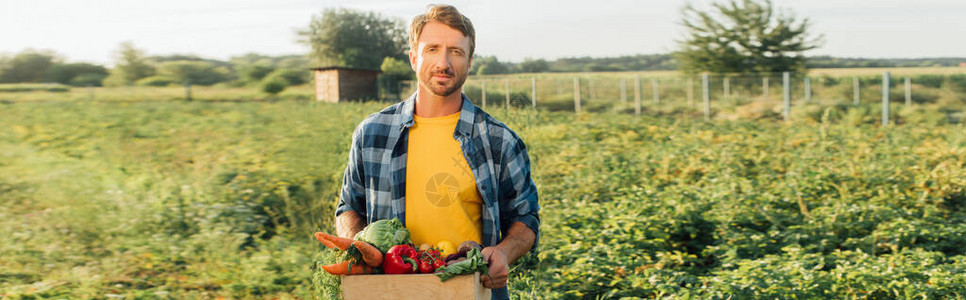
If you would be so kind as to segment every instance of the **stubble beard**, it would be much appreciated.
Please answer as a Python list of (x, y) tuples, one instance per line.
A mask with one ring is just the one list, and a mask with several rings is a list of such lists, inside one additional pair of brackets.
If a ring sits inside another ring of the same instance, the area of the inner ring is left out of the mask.
[[(420, 79), (420, 84), (433, 94), (437, 96), (446, 97), (451, 95), (462, 87), (467, 77), (467, 74), (456, 74), (456, 72), (448, 71), (435, 71), (426, 73)], [(451, 76), (451, 86), (436, 83), (433, 79), (434, 74), (445, 74)]]

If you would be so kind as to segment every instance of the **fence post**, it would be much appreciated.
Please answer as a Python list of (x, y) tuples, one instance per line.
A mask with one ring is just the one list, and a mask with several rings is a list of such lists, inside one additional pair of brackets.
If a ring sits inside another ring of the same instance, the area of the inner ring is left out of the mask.
[(508, 78), (506, 78), (504, 79), (505, 83), (506, 99), (506, 109), (509, 109), (510, 107), (510, 93), (509, 82)]
[(622, 104), (626, 104), (626, 80), (623, 78), (621, 78), (620, 83), (620, 90), (621, 100)]
[(640, 116), (641, 112), (641, 88), (640, 77), (639, 75), (635, 75), (635, 114)]
[(905, 79), (905, 105), (910, 107), (911, 103), (911, 80), (908, 76)]
[(810, 78), (806, 77), (805, 76), (804, 82), (805, 98), (805, 102), (808, 103), (811, 101), (811, 91)]
[(763, 96), (764, 100), (768, 100), (769, 92), (769, 78), (770, 74), (766, 74), (766, 77), (763, 78)]
[(689, 107), (694, 107), (693, 94), (693, 77), (689, 76), (687, 84), (687, 89), (686, 93), (687, 95), (687, 99)]
[(87, 88), (88, 89), (89, 101), (93, 101), (95, 98), (95, 93), (94, 88), (92, 85), (88, 85)]
[(860, 104), (860, 81), (858, 77), (854, 75), (853, 80), (853, 104), (856, 105)]
[(883, 75), (882, 88), (882, 114), (883, 112), (882, 119), (882, 126), (889, 126), (889, 96), (890, 74), (887, 70)]
[(709, 77), (708, 73), (702, 73), (702, 88), (703, 92), (704, 110), (704, 116), (706, 121), (710, 120), (710, 98), (709, 81)]
[(783, 115), (784, 121), (788, 121), (790, 118), (790, 72), (785, 71), (787, 72), (783, 72)]
[(482, 99), (482, 104), (484, 108), (485, 108), (487, 104), (486, 97), (486, 82), (485, 80), (481, 80)]
[(191, 90), (191, 85), (190, 81), (186, 81), (188, 82), (185, 82), (185, 97), (186, 101), (192, 101)]
[(535, 77), (532, 77), (532, 106), (535, 110), (536, 109), (537, 97), (536, 80)]
[(652, 87), (653, 93), (652, 97), (653, 101), (655, 104), (659, 103), (660, 98), (659, 93), (659, 83), (658, 79), (654, 78), (652, 80)]
[(575, 77), (574, 78), (574, 93), (575, 109), (575, 113), (579, 114), (581, 109), (580, 93), (579, 78)]
[(723, 91), (724, 95), (722, 96), (726, 97), (729, 97), (730, 95), (730, 78), (726, 77), (723, 79), (723, 83), (724, 89)]

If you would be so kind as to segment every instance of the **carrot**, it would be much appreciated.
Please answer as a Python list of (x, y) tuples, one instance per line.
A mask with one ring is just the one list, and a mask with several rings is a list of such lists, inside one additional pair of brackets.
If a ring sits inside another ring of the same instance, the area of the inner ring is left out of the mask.
[(367, 265), (372, 267), (381, 266), (383, 259), (383, 255), (377, 248), (370, 244), (366, 242), (362, 241), (354, 241), (353, 244), (360, 252), (363, 260)]
[(353, 240), (336, 236), (321, 232), (318, 232), (314, 234), (317, 240), (318, 240), (326, 246), (330, 248), (337, 248), (344, 251), (352, 244)]
[(327, 247), (330, 248), (338, 248), (335, 244), (331, 242), (324, 237), (324, 233), (320, 232), (316, 232), (314, 236), (319, 241)]
[(321, 266), (325, 271), (333, 275), (353, 275), (368, 274), (372, 272), (372, 268), (368, 266), (364, 265), (350, 265), (353, 263), (350, 261), (342, 261), (344, 262)]

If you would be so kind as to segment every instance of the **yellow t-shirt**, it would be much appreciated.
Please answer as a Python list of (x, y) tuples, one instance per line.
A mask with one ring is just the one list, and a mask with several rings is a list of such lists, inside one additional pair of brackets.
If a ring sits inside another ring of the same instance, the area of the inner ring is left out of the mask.
[(425, 118), (414, 115), (415, 124), (409, 128), (406, 177), (406, 196), (405, 207), (406, 227), (410, 230), (412, 242), (417, 245), (424, 244), (436, 245), (440, 241), (448, 241), (456, 245), (467, 240), (482, 242), (482, 228), (481, 219), (482, 201), (471, 169), (467, 163), (459, 144), (453, 137), (460, 113), (447, 116), (431, 118)]

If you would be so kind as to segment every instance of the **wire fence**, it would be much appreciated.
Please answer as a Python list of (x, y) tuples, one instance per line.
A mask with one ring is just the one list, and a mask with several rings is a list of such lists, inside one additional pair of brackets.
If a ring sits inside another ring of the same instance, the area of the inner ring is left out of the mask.
[[(756, 74), (700, 74), (693, 76), (672, 75), (654, 76), (615, 73), (599, 74), (531, 74), (492, 76), (470, 76), (464, 85), (463, 91), (476, 105), (489, 109), (499, 108), (534, 109), (547, 111), (596, 112), (611, 112), (627, 114), (676, 115), (708, 119), (773, 118), (788, 120), (796, 118), (796, 111), (808, 107), (808, 113), (822, 107), (868, 106), (881, 111), (880, 123), (884, 124), (895, 123), (897, 108), (904, 106), (934, 104), (941, 106), (947, 123), (960, 123), (963, 119), (963, 108), (966, 104), (966, 74), (892, 76), (888, 71), (878, 75), (844, 76), (812, 75), (785, 72)], [(415, 92), (416, 82), (401, 82), (400, 88), (405, 96)]]

